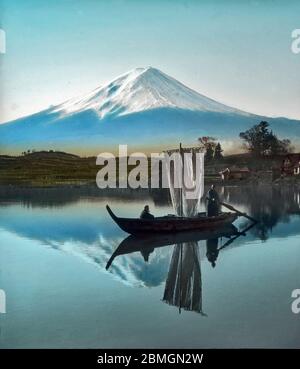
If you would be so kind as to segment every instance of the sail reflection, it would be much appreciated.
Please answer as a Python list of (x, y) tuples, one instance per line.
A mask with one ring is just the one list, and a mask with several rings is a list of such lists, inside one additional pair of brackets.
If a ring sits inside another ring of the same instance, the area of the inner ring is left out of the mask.
[(189, 311), (194, 311), (198, 313), (204, 314), (202, 310), (202, 290), (201, 267), (198, 243), (197, 241), (174, 245), (174, 250), (171, 258), (169, 270), (166, 281), (163, 299), (163, 301), (170, 305), (177, 306), (180, 313), (182, 308)]

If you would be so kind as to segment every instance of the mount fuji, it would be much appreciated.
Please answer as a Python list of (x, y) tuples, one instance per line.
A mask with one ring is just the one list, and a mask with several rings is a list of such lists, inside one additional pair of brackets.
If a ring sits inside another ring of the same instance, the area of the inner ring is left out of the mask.
[(262, 120), (267, 120), (270, 124), (273, 131), (281, 137), (292, 139), (293, 144), (299, 144), (300, 138), (300, 121), (283, 118), (271, 118), (248, 113), (225, 105), (211, 99), (187, 87), (173, 78), (155, 68), (146, 68), (137, 68), (123, 75), (83, 96), (71, 99), (63, 103), (31, 115), (0, 125), (0, 148), (2, 153), (19, 153), (27, 149), (44, 150), (62, 150), (80, 154), (97, 154), (105, 150), (116, 152), (119, 144), (127, 144), (130, 151), (143, 151), (160, 150), (174, 146), (181, 142), (185, 145), (195, 145), (199, 136), (214, 136), (230, 149), (229, 145), (240, 145), (238, 138), (239, 133)]

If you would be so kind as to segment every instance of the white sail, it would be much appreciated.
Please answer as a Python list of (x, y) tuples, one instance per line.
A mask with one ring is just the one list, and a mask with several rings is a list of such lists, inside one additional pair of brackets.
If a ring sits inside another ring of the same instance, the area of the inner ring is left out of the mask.
[(204, 153), (200, 152), (196, 149), (192, 148), (193, 149), (187, 149), (171, 152), (165, 152), (165, 159), (170, 193), (173, 206), (176, 215), (187, 216), (195, 216), (199, 210), (200, 201), (204, 191)]
[[(170, 193), (174, 210), (176, 215), (192, 217), (198, 213), (201, 198), (204, 192), (204, 154), (197, 149), (180, 149), (181, 150), (165, 152), (165, 157)], [(163, 301), (174, 306), (203, 314), (202, 309), (202, 288), (201, 271), (198, 244), (197, 242), (190, 242), (182, 244), (175, 244), (164, 291)]]

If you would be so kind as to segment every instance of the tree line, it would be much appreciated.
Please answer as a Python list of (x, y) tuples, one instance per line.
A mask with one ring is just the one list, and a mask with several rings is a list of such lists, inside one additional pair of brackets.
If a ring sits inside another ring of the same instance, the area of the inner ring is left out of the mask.
[[(289, 139), (280, 139), (270, 128), (268, 121), (261, 121), (260, 123), (256, 124), (249, 129), (239, 134), (239, 136), (243, 141), (242, 147), (253, 156), (258, 158), (282, 155), (293, 152), (293, 148)], [(217, 142), (216, 138), (208, 136), (199, 137), (198, 139), (199, 144), (204, 148), (206, 161), (219, 161), (223, 159), (223, 150), (220, 142)]]
[(204, 136), (199, 138), (198, 137), (199, 144), (204, 148), (205, 154), (205, 160), (208, 161), (217, 160), (222, 160), (223, 158), (223, 150), (221, 146), (220, 142), (216, 142), (216, 138), (208, 136)]
[(260, 123), (255, 125), (249, 129), (244, 132), (241, 132), (239, 136), (244, 142), (243, 147), (254, 156), (259, 157), (271, 156), (275, 156), (279, 155), (286, 154), (293, 151), (290, 139), (279, 139), (270, 128), (269, 123), (265, 121), (261, 121)]

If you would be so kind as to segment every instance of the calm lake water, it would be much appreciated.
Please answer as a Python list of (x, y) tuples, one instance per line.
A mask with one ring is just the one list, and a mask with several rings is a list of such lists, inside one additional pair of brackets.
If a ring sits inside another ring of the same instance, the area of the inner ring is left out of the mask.
[[(260, 220), (259, 224), (218, 251), (229, 239), (223, 235), (176, 245), (165, 245), (159, 240), (150, 240), (147, 248), (141, 253), (137, 242), (126, 250), (137, 251), (116, 256), (108, 270), (105, 265), (119, 245), (127, 236), (110, 218), (105, 209), (107, 202), (120, 216), (137, 216), (145, 203), (149, 204), (154, 215), (162, 215), (173, 212), (164, 192), (150, 193), (143, 191), (112, 192), (99, 196), (96, 190), (60, 189), (23, 191), (0, 189), (0, 288), (6, 292), (7, 314), (0, 314), (0, 348), (84, 348), (131, 347), (154, 348), (269, 347), (291, 348), (300, 346), (300, 314), (291, 313), (292, 291), (300, 287), (300, 188), (258, 187), (233, 187), (219, 190), (224, 200)], [(234, 224), (243, 231), (250, 223), (241, 218)]]

